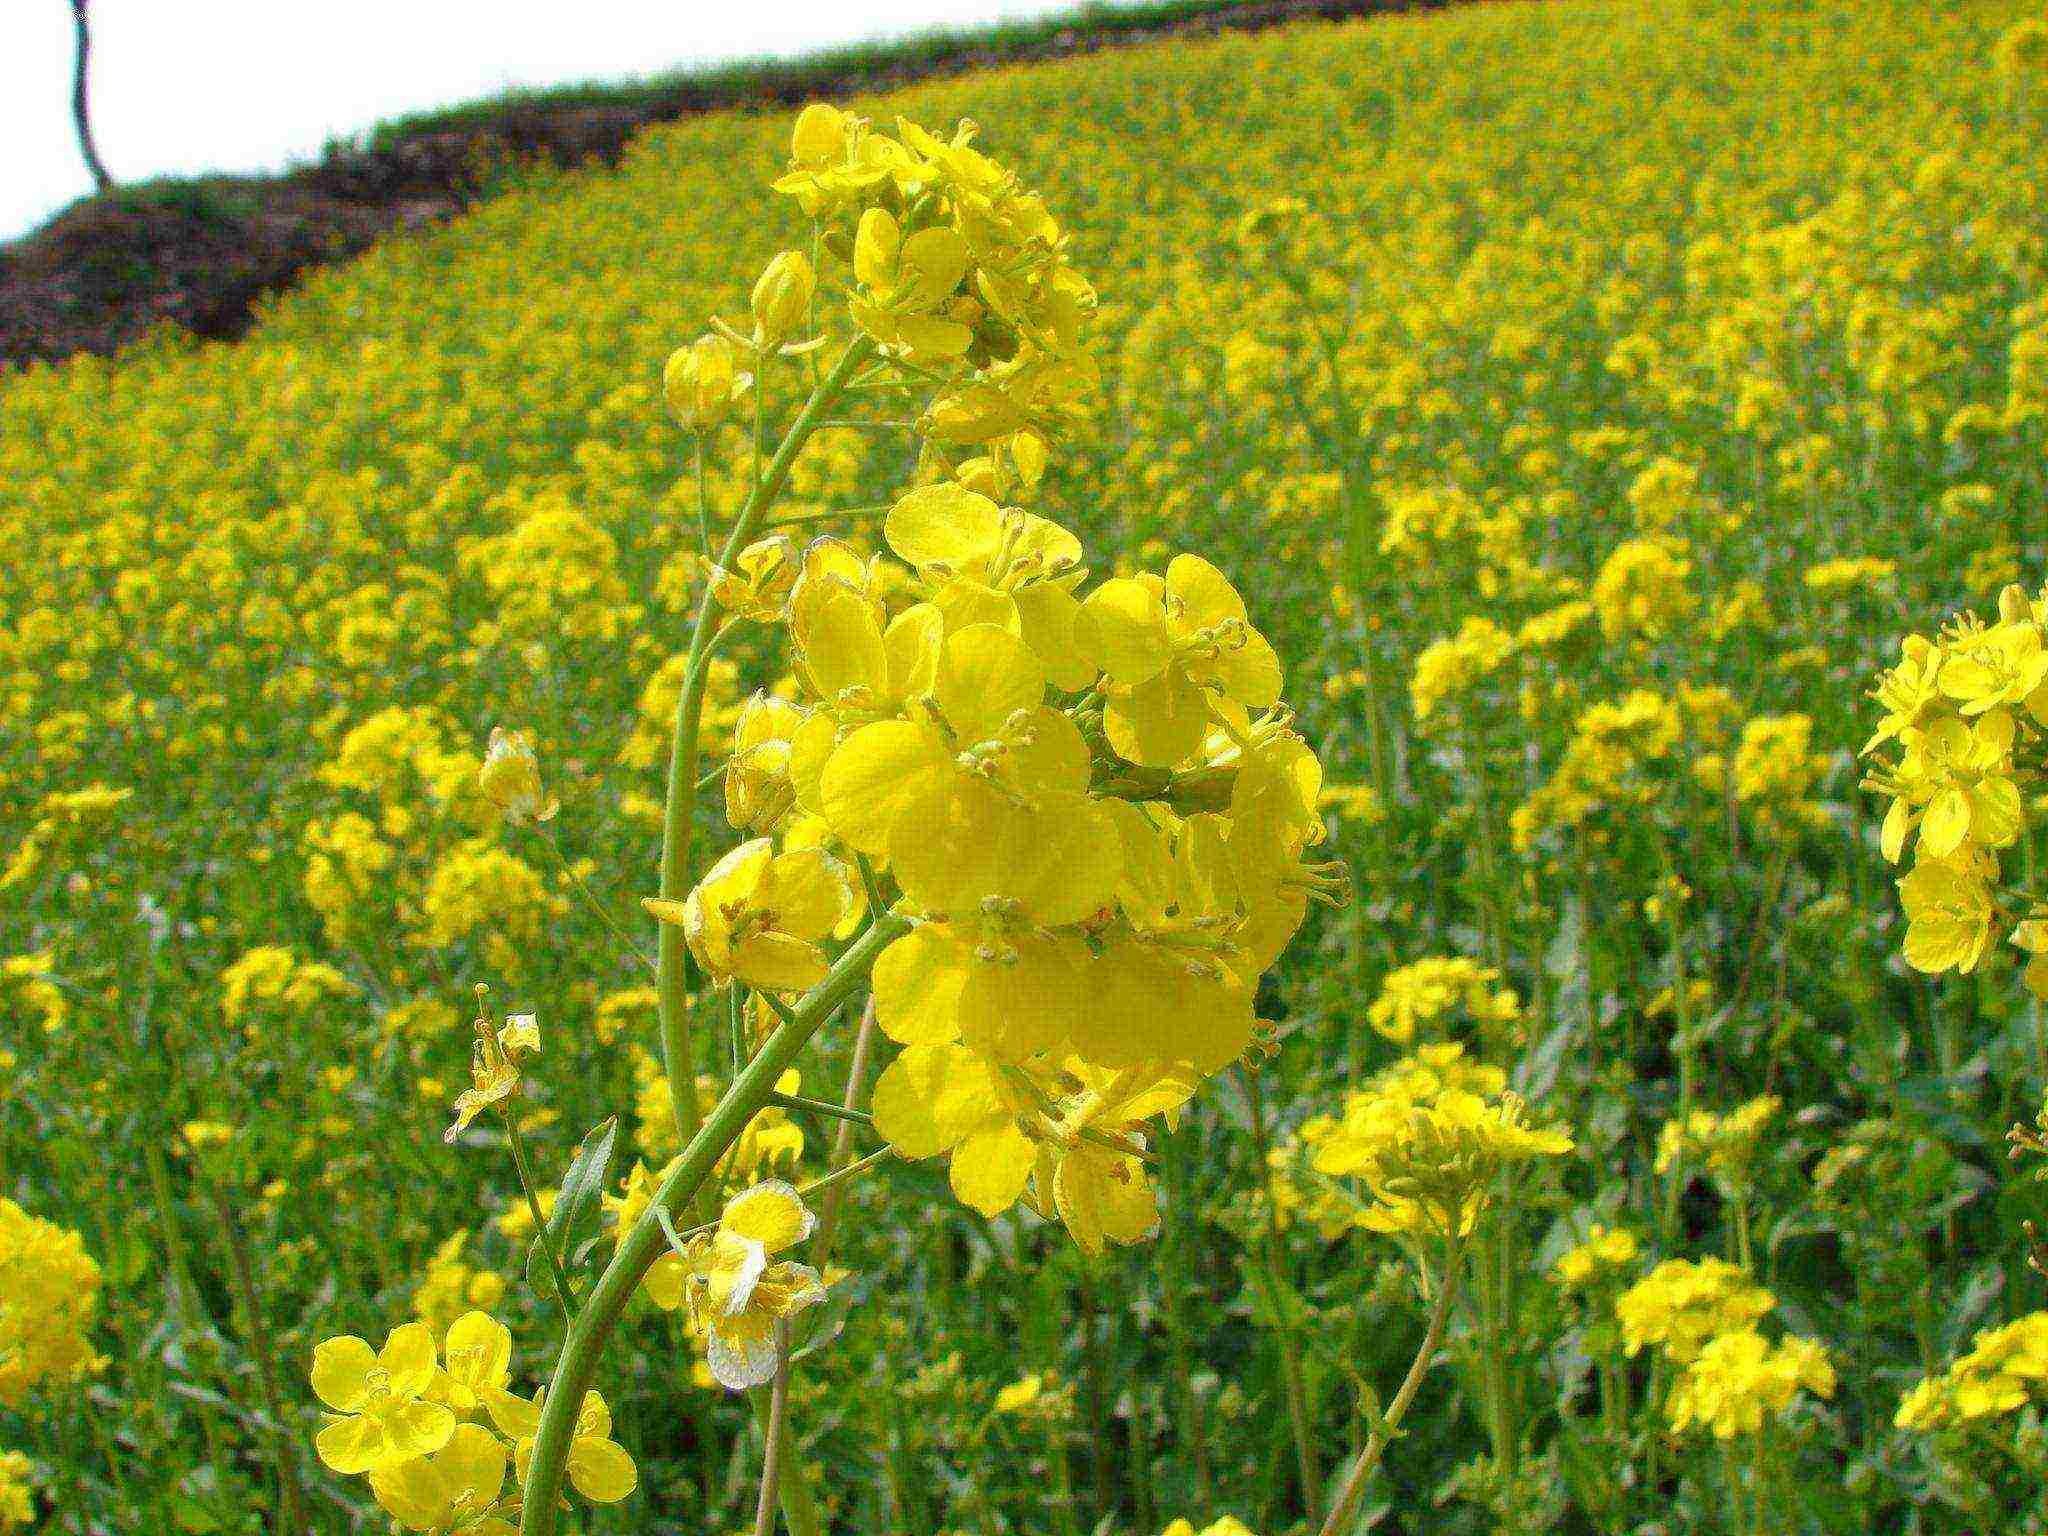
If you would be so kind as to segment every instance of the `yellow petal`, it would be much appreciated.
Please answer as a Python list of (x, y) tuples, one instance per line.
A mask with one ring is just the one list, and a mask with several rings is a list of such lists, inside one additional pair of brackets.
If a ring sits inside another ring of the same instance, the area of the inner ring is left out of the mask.
[(1126, 1244), (1138, 1242), (1150, 1233), (1157, 1221), (1156, 1199), (1141, 1165), (1134, 1159), (1086, 1144), (1069, 1149), (1059, 1160), (1055, 1176), (1054, 1197), (1059, 1215), (1084, 1251), (1099, 1255), (1107, 1242)]
[(992, 739), (1015, 711), (1033, 709), (1041, 703), (1045, 688), (1044, 668), (1020, 637), (993, 625), (973, 625), (949, 635), (943, 644), (933, 694), (943, 716), (965, 744)]
[(311, 1370), (311, 1385), (318, 1398), (330, 1408), (342, 1413), (354, 1413), (367, 1398), (367, 1376), (377, 1359), (367, 1341), (353, 1335), (327, 1339), (316, 1347)]
[(822, 982), (831, 969), (823, 953), (813, 944), (776, 931), (751, 934), (733, 948), (730, 972), (749, 985), (768, 992), (793, 992), (805, 990)]
[(1000, 822), (1013, 811), (990, 786), (956, 773), (949, 782), (925, 780), (903, 802), (893, 825), (888, 849), (892, 869), (905, 894), (931, 913), (967, 912), (1000, 891), (1004, 845), (1000, 838)]
[(892, 943), (878, 956), (871, 976), (878, 1024), (891, 1039), (906, 1045), (946, 1043), (960, 1036), (960, 995), (968, 973), (969, 950), (942, 925), (925, 924)]
[(390, 1390), (401, 1396), (415, 1396), (425, 1391), (433, 1379), (438, 1359), (433, 1334), (423, 1322), (403, 1324), (392, 1332), (378, 1358), (378, 1364), (390, 1376)]
[(863, 726), (836, 746), (821, 776), (819, 794), (821, 812), (836, 833), (854, 848), (872, 855), (888, 851), (890, 833), (907, 803), (928, 791), (936, 776), (950, 771), (951, 763), (942, 743), (926, 727), (893, 719)]
[(1007, 1122), (978, 1130), (964, 1139), (954, 1152), (951, 1167), (951, 1185), (957, 1198), (984, 1216), (995, 1216), (1013, 1205), (1025, 1190), (1035, 1159), (1035, 1144)]
[(1246, 621), (1247, 613), (1241, 597), (1231, 584), (1215, 566), (1198, 556), (1184, 553), (1175, 557), (1169, 564), (1166, 575), (1166, 589), (1182, 603), (1181, 622), (1191, 629), (1207, 628), (1230, 620)]
[(884, 535), (891, 549), (901, 558), (918, 568), (942, 564), (955, 572), (984, 564), (1003, 540), (1001, 511), (993, 500), (950, 483), (922, 487), (897, 500), (885, 520)]
[(1133, 688), (1112, 695), (1105, 709), (1105, 731), (1113, 750), (1129, 761), (1151, 767), (1175, 767), (1200, 749), (1209, 729), (1209, 714), (1204, 691), (1190, 680), (1183, 669), (1175, 665)]
[(815, 1221), (792, 1185), (780, 1180), (768, 1180), (757, 1184), (729, 1199), (720, 1218), (720, 1229), (759, 1243), (768, 1253), (776, 1253), (807, 1237)]
[(889, 678), (882, 631), (868, 600), (853, 592), (840, 589), (826, 592), (809, 606), (800, 639), (806, 664), (817, 692), (829, 702), (848, 689), (864, 689), (877, 696), (886, 694)]
[(951, 1044), (907, 1047), (876, 1082), (871, 1107), (877, 1131), (906, 1157), (925, 1158), (947, 1150), (1001, 1110), (986, 1068), (963, 1048)]
[(595, 1503), (615, 1503), (628, 1497), (637, 1485), (637, 1470), (629, 1454), (612, 1440), (580, 1438), (573, 1441), (566, 1463), (569, 1480), (578, 1493)]
[(1929, 807), (1921, 826), (1922, 850), (1928, 857), (1946, 858), (1960, 846), (1970, 830), (1970, 806), (1968, 798), (1960, 788), (1950, 788), (1937, 795)]
[(362, 1417), (347, 1417), (329, 1424), (316, 1435), (316, 1452), (325, 1466), (342, 1475), (356, 1475), (368, 1472), (378, 1466), (388, 1443), (378, 1423)]
[(505, 1444), (482, 1425), (461, 1423), (454, 1430), (447, 1444), (435, 1458), (435, 1463), (451, 1487), (470, 1493), (472, 1509), (486, 1507), (497, 1499), (505, 1478), (508, 1458)]
[(1164, 606), (1155, 590), (1135, 578), (1115, 578), (1101, 584), (1081, 605), (1074, 634), (1090, 660), (1119, 684), (1133, 686), (1158, 676), (1173, 656)]
[(775, 913), (777, 930), (802, 939), (819, 939), (833, 932), (853, 899), (850, 878), (844, 864), (820, 848), (807, 848), (781, 854), (773, 860), (755, 898), (758, 905)]

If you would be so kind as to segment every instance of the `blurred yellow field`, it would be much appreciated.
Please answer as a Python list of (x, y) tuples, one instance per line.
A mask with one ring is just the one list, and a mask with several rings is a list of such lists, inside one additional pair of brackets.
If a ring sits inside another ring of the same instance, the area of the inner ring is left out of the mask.
[(463, 219), (313, 275), (232, 345), (173, 338), (0, 379), (0, 1531), (859, 1532), (2041, 1532), (2048, 1322), (2024, 1224), (2048, 1210), (2011, 1130), (2048, 1091), (2048, 891), (2037, 885), (2048, 683), (2041, 591), (2048, 481), (2048, 15), (2015, 0), (1930, 9), (1898, 0), (1556, 0), (1116, 51), (783, 114), (723, 114), (648, 133), (615, 171), (532, 172)]

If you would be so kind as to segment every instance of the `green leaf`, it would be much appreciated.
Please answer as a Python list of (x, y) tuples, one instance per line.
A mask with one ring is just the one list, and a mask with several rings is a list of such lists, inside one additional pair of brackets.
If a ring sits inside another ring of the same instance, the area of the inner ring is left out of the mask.
[[(613, 1115), (591, 1130), (583, 1139), (563, 1178), (557, 1198), (546, 1224), (546, 1234), (556, 1253), (566, 1257), (577, 1252), (576, 1239), (587, 1222), (594, 1220), (602, 1192), (609, 1184), (618, 1131), (618, 1118)], [(527, 1280), (541, 1291), (548, 1287), (547, 1265), (540, 1234), (536, 1235), (527, 1257)]]

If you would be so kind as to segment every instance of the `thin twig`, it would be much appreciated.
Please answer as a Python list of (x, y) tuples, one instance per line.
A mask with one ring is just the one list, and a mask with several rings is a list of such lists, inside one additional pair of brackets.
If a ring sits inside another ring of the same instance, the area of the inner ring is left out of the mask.
[(1442, 1339), (1451, 1304), (1457, 1288), (1459, 1247), (1454, 1237), (1447, 1244), (1444, 1274), (1423, 1340), (1396, 1395), (1375, 1426), (1357, 1462), (1345, 1476), (1319, 1536), (1338, 1536), (1346, 1529), (1381, 1457), (1418, 1391)]
[(775, 1326), (775, 1346), (779, 1362), (773, 1381), (770, 1411), (765, 1431), (762, 1470), (754, 1527), (755, 1536), (773, 1536), (776, 1511), (779, 1503), (781, 1450), (787, 1417), (789, 1367), (787, 1325), (779, 1320)]

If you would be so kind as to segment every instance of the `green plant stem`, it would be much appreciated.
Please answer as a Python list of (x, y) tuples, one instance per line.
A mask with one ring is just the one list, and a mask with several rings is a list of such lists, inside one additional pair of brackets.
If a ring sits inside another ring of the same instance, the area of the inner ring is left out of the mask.
[(1426, 1327), (1425, 1336), (1398, 1391), (1369, 1438), (1356, 1463), (1344, 1477), (1319, 1536), (1340, 1536), (1347, 1528), (1394, 1431), (1398, 1429), (1431, 1366), (1432, 1358), (1440, 1345), (1458, 1281), (1459, 1245), (1454, 1238), (1447, 1245), (1443, 1278)]
[(865, 981), (877, 955), (910, 926), (898, 917), (882, 915), (841, 955), (826, 978), (801, 999), (791, 1022), (778, 1027), (703, 1121), (657, 1189), (648, 1207), (622, 1240), (579, 1313), (569, 1324), (535, 1435), (520, 1529), (522, 1536), (552, 1536), (576, 1413), (595, 1376), (598, 1357), (646, 1272), (668, 1247), (658, 1212), (691, 1200), (711, 1171), (768, 1100), (780, 1075), (791, 1065), (824, 1022)]
[(775, 1512), (780, 1502), (780, 1475), (783, 1447), (786, 1435), (789, 1388), (789, 1372), (787, 1324), (779, 1321), (775, 1325), (776, 1344), (779, 1360), (771, 1388), (769, 1410), (764, 1429), (762, 1468), (754, 1526), (755, 1536), (773, 1536)]
[(642, 967), (653, 970), (653, 963), (617, 922), (616, 918), (606, 909), (568, 859), (548, 826), (540, 825), (536, 829), (553, 854), (562, 873), (581, 897), (591, 912), (597, 917), (613, 937)]
[[(673, 728), (668, 768), (658, 895), (665, 900), (680, 900), (686, 892), (693, 860), (702, 715), (717, 606), (707, 583), (696, 617)], [(700, 1127), (687, 991), (689, 961), (682, 929), (675, 924), (659, 923), (656, 968), (659, 1023), (663, 1062), (680, 1139), (690, 1143)], [(858, 366), (872, 353), (872, 342), (857, 336), (815, 388), (736, 516), (718, 563), (729, 567), (786, 483), (797, 456)]]
[(521, 1134), (511, 1114), (501, 1109), (500, 1117), (505, 1127), (517, 1174), (535, 1225), (535, 1241), (540, 1245), (546, 1260), (553, 1289), (566, 1321), (575, 1315), (572, 1295), (554, 1238), (539, 1201), (537, 1187)]
[(1256, 1070), (1242, 1069), (1248, 1114), (1265, 1197), (1264, 1259), (1269, 1282), (1268, 1289), (1281, 1349), (1283, 1382), (1295, 1451), (1303, 1508), (1312, 1515), (1320, 1500), (1319, 1474), (1312, 1437), (1305, 1378), (1291, 1314), (1280, 1296), (1284, 1247), (1280, 1230), (1262, 1090)]
[(270, 1425), (270, 1437), (279, 1495), (277, 1536), (295, 1536), (303, 1527), (303, 1498), (275, 1353), (263, 1311), (247, 1243), (228, 1201), (210, 1180), (201, 1179), (201, 1184), (213, 1207), (228, 1262), (229, 1279), (242, 1321)]

